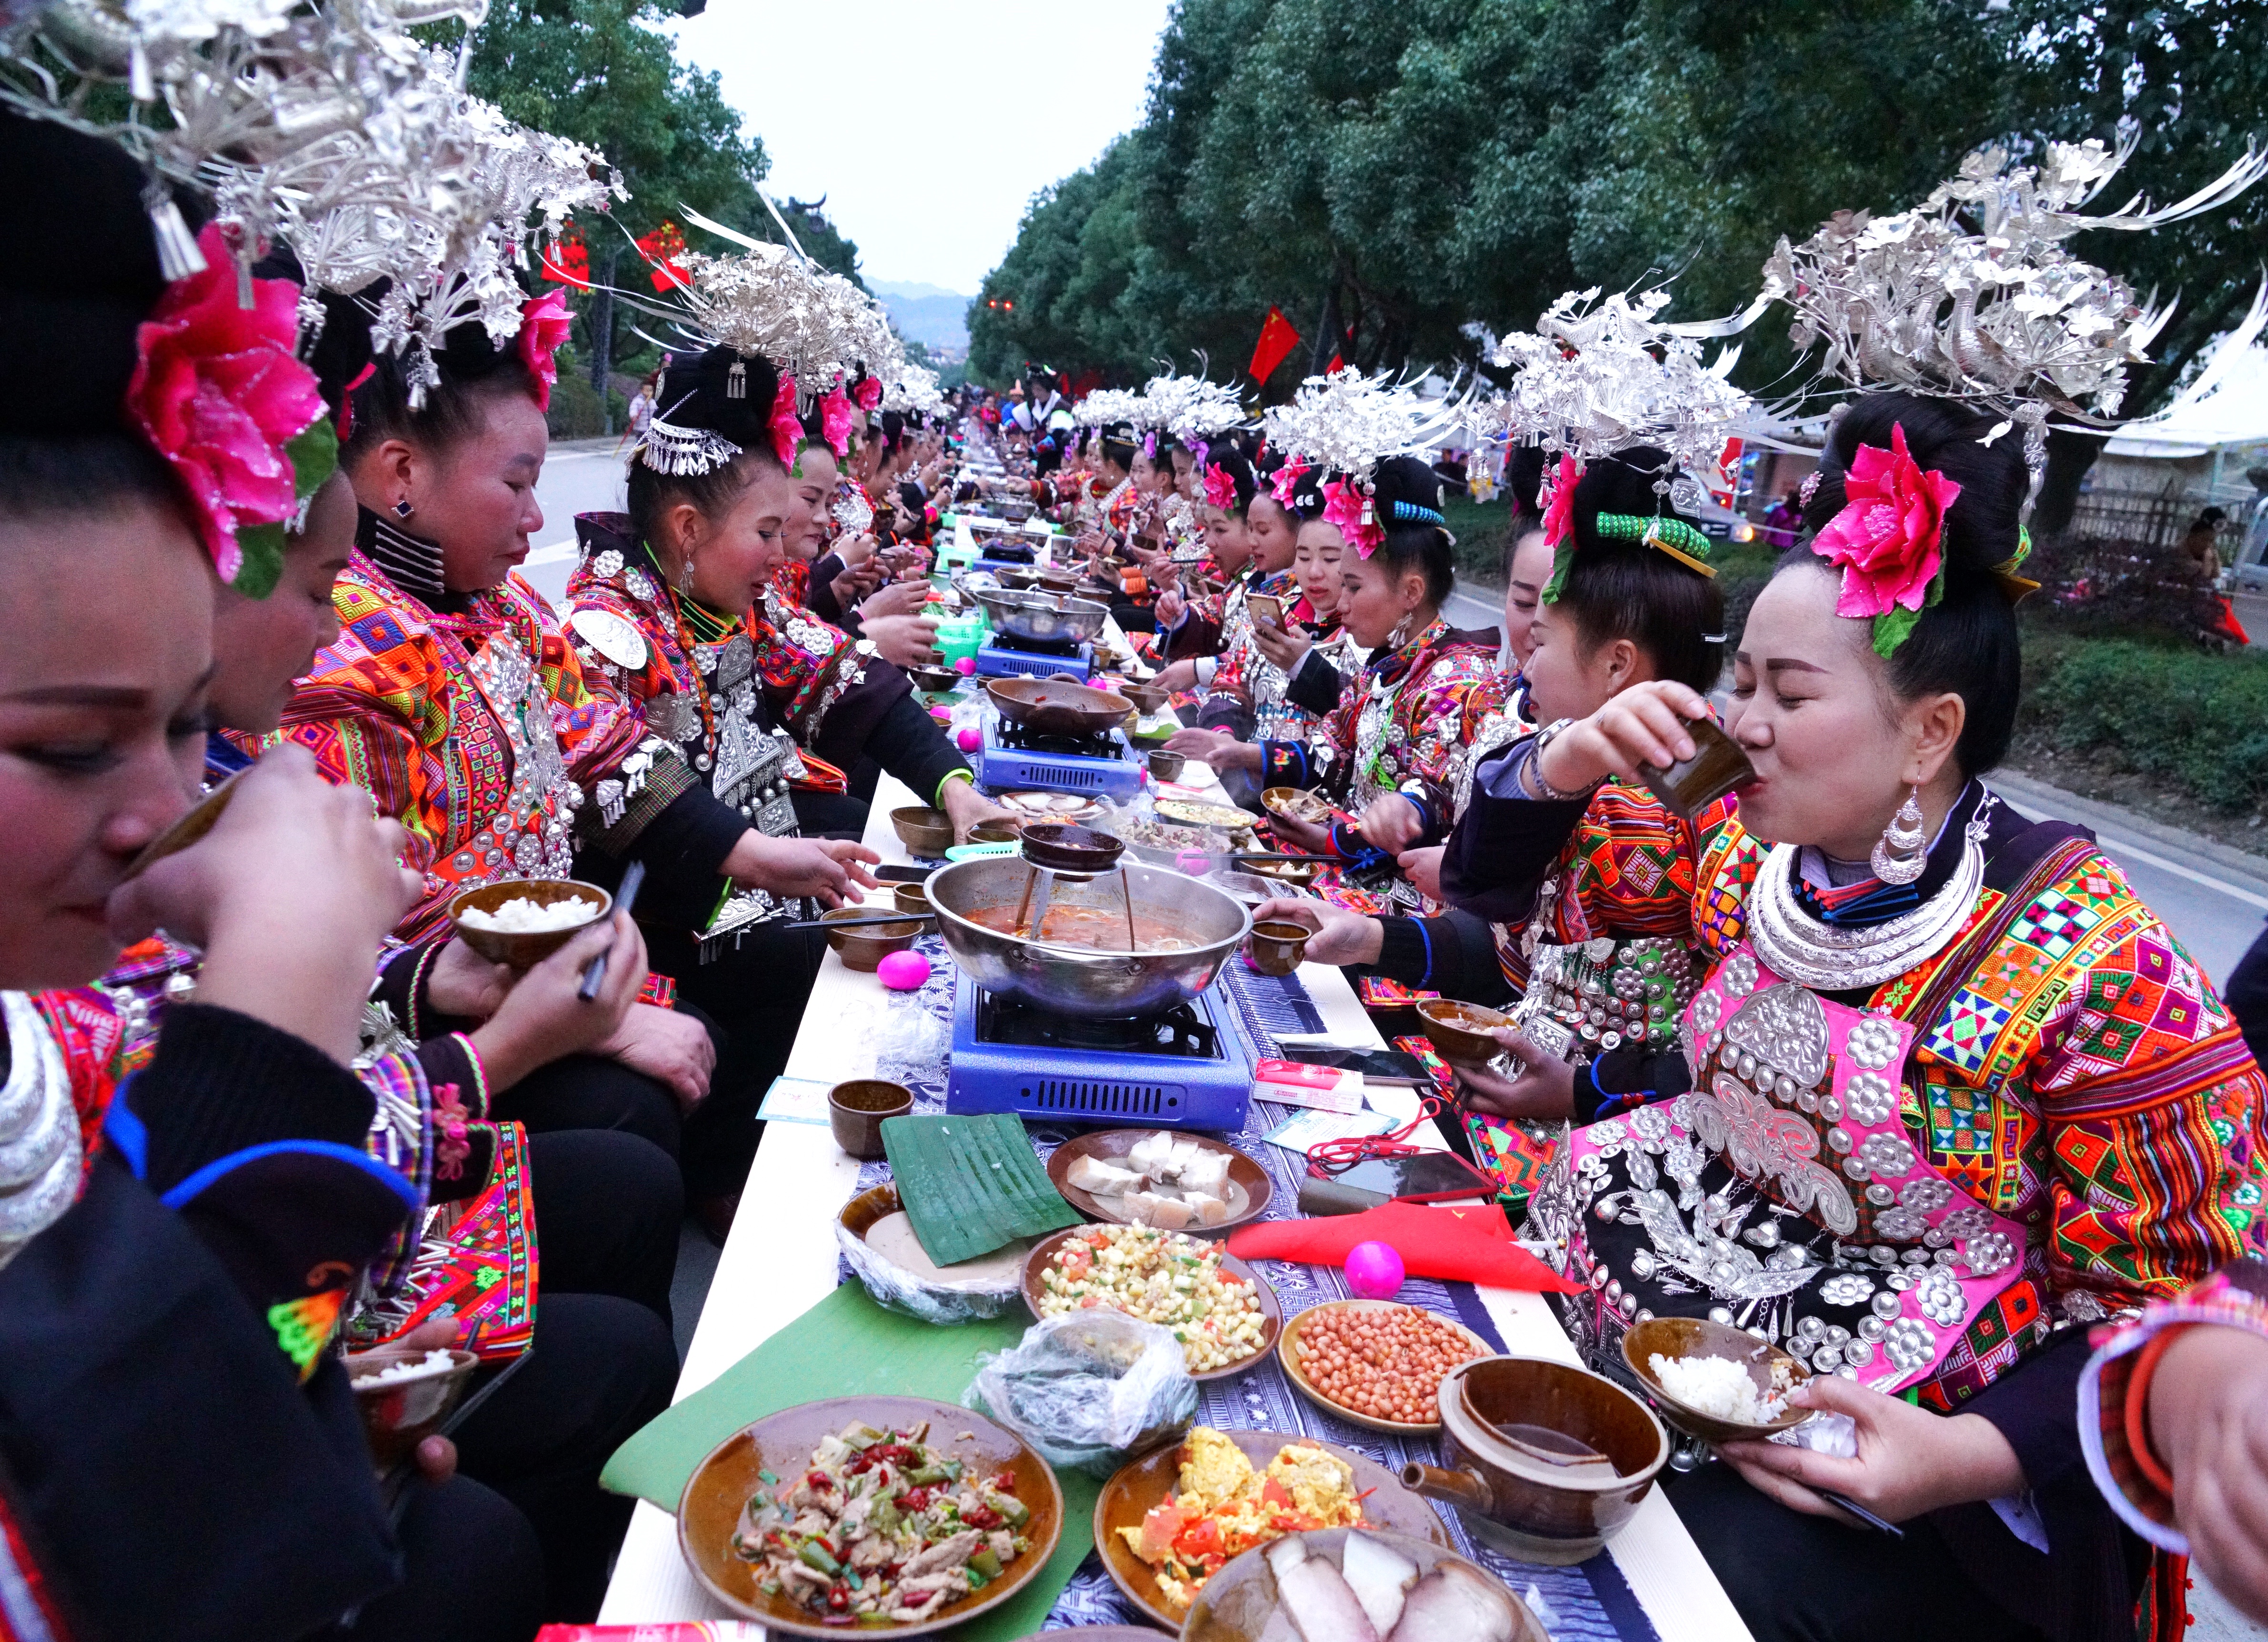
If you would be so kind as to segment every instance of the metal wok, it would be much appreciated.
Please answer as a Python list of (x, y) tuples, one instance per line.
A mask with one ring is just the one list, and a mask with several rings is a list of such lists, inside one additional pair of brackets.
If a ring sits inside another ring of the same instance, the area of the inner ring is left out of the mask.
[(1042, 944), (979, 924), (965, 915), (976, 910), (1003, 907), (1012, 916), (1035, 869), (1016, 857), (979, 857), (948, 865), (925, 882), (946, 950), (977, 986), (1071, 1016), (1124, 1017), (1152, 1012), (1188, 999), (1209, 987), (1250, 930), (1249, 914), (1236, 901), (1212, 886), (1164, 868), (1130, 864), (1084, 882), (1057, 879), (1051, 904), (1122, 910), (1129, 890), (1136, 917), (1168, 924), (1186, 950), (1127, 953)]
[(1040, 733), (1084, 736), (1101, 733), (1122, 723), (1135, 709), (1127, 697), (1062, 679), (1008, 678), (988, 681), (985, 688), (995, 707), (1005, 720)]
[(994, 629), (1008, 636), (1030, 642), (1061, 643), (1092, 640), (1100, 633), (1108, 615), (1108, 607), (1100, 602), (1051, 593), (975, 587), (968, 589), (983, 606)]

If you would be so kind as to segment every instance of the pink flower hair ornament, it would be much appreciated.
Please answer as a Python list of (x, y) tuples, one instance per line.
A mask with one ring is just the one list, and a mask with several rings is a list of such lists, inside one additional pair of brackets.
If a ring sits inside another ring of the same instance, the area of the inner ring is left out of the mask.
[(1288, 510), (1292, 506), (1300, 481), (1309, 470), (1309, 466), (1295, 458), (1286, 461), (1275, 475), (1270, 485), (1270, 497), (1279, 505)]
[(295, 357), (299, 286), (287, 280), (252, 279), (250, 306), (239, 306), (239, 265), (218, 225), (208, 223), (199, 238), (206, 268), (170, 285), (136, 333), (137, 358), (123, 405), (133, 423), (173, 470), (190, 506), (192, 522), (221, 579), (253, 597), (266, 596), (281, 572), (284, 526), (336, 465), (336, 442), (314, 374)]
[(1226, 510), (1233, 510), (1236, 504), (1237, 489), (1233, 477), (1223, 468), (1217, 464), (1204, 468), (1204, 498), (1208, 505)]
[(865, 376), (858, 382), (853, 391), (856, 404), (860, 410), (870, 413), (879, 406), (883, 395), (883, 387), (879, 379), (872, 376)]
[(792, 472), (798, 460), (803, 437), (803, 426), (797, 409), (797, 390), (793, 376), (781, 374), (769, 423), (776, 453), (782, 467)]
[(1325, 499), (1323, 519), (1338, 528), (1344, 541), (1366, 560), (1384, 539), (1385, 530), (1373, 519), (1366, 520), (1366, 499), (1359, 484), (1351, 479), (1329, 481), (1322, 487)]
[(839, 460), (846, 455), (855, 423), (856, 409), (838, 385), (822, 398), (820, 407), (822, 438)]
[(1546, 546), (1554, 550), (1554, 566), (1540, 597), (1543, 603), (1557, 603), (1575, 551), (1574, 521), (1575, 493), (1583, 471), (1582, 464), (1570, 453), (1562, 453), (1551, 479), (1541, 527)]
[(1910, 635), (1923, 609), (1941, 599), (1943, 589), (1942, 533), (1946, 512), (1961, 494), (1961, 486), (1936, 470), (1922, 471), (1910, 455), (1902, 424), (1894, 423), (1890, 449), (1860, 445), (1845, 474), (1845, 504), (1816, 534), (1810, 546), (1821, 558), (1844, 570), (1836, 614), (1845, 617), (1873, 620), (1872, 643), (1876, 653), (1887, 659)]
[(555, 356), (571, 334), (572, 317), (562, 290), (555, 288), (521, 306), (521, 326), (517, 337), (518, 355), (535, 383), (534, 398), (538, 408), (548, 412), (552, 389), (559, 379)]

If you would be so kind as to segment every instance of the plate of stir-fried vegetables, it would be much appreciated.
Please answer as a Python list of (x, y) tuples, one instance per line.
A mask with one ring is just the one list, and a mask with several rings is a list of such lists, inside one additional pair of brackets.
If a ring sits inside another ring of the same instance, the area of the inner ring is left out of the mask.
[(689, 1480), (679, 1510), (681, 1547), (698, 1579), (733, 1609), (778, 1631), (825, 1637), (847, 1630), (881, 1630), (913, 1636), (957, 1624), (997, 1604), (1043, 1567), (1060, 1535), (1063, 1498), (1049, 1467), (1009, 1431), (955, 1405), (910, 1397), (837, 1398), (782, 1410), (747, 1427), (711, 1454)]

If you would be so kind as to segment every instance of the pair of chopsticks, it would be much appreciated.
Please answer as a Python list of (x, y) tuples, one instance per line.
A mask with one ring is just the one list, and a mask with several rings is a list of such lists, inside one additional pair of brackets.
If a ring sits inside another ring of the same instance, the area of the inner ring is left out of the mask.
[(932, 913), (901, 911), (852, 918), (819, 918), (794, 921), (779, 927), (790, 930), (825, 929), (832, 931), (867, 927), (875, 925), (919, 923), (935, 916)]
[[(625, 913), (631, 912), (646, 873), (645, 863), (635, 860), (626, 870), (615, 897), (615, 909)], [(603, 983), (608, 954), (603, 951), (585, 966), (577, 996), (580, 1001), (593, 1001)]]

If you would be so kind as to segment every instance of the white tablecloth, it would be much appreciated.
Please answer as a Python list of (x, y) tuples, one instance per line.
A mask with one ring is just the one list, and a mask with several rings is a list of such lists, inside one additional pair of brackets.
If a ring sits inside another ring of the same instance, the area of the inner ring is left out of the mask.
[[(831, 1220), (855, 1189), (860, 1165), (837, 1149), (828, 1129), (774, 1123), (763, 1138), (675, 1389), (679, 1400), (703, 1388), (831, 1291), (838, 1271)], [(1656, 1489), (1609, 1549), (1663, 1642), (1734, 1642), (1749, 1633), (1668, 1502)], [(680, 1557), (674, 1518), (643, 1500), (637, 1506), (600, 1618), (606, 1624), (731, 1617), (699, 1589)], [(823, 961), (785, 1075), (831, 1083), (873, 1074), (874, 1049), (862, 1026), (878, 1020), (887, 994), (873, 976), (848, 971), (831, 952)], [(1574, 1350), (1541, 1296), (1485, 1289), (1482, 1295), (1510, 1351), (1574, 1361)], [(1309, 963), (1300, 976), (1331, 1033), (1378, 1040), (1344, 977), (1334, 968)], [(910, 859), (888, 823), (889, 810), (917, 800), (887, 775), (875, 793), (865, 842), (889, 862)]]

